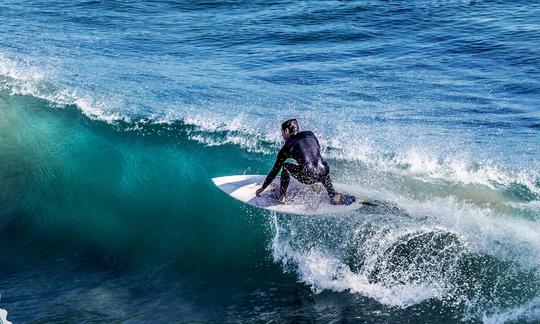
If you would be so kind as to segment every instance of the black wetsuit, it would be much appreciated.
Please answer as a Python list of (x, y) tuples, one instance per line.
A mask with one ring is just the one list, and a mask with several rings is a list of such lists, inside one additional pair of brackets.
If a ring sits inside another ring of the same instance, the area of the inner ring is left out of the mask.
[[(331, 182), (329, 175), (329, 166), (323, 159), (320, 153), (320, 146), (318, 141), (314, 134), (310, 131), (304, 131), (291, 135), (279, 152), (275, 164), (261, 187), (265, 188), (271, 184), (282, 167), (280, 190), (280, 195), (283, 196), (286, 192), (290, 179), (290, 175), (305, 184), (313, 184), (319, 182), (323, 184), (331, 198), (336, 194)], [(289, 158), (294, 159), (298, 164), (284, 162)]]

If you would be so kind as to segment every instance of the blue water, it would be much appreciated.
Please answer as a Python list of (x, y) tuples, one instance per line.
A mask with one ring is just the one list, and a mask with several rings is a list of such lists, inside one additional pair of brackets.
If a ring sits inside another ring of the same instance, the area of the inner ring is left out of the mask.
[[(0, 3), (0, 304), (12, 322), (147, 321), (325, 321), (427, 322), (442, 321), (509, 322), (540, 322), (540, 4), (534, 1), (381, 1), (351, 2), (329, 1), (224, 2), (198, 1), (6, 1)], [(279, 124), (292, 117), (317, 134), (336, 181), (346, 184), (359, 197), (379, 201), (382, 208), (363, 208), (351, 214), (302, 217), (272, 214), (239, 204), (215, 188), (209, 179), (217, 176), (268, 172), (281, 143)]]

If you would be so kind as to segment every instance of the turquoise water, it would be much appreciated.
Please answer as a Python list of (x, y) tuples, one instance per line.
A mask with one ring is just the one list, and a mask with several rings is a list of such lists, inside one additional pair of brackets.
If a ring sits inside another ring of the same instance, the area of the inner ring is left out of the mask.
[[(0, 4), (0, 293), (0, 308), (6, 309), (11, 322), (148, 321), (309, 321), (432, 322), (436, 321), (531, 322), (540, 321), (540, 131), (540, 46), (540, 5), (531, 1), (501, 1), (335, 2), (200, 2), (146, 1), (135, 4), (120, 1), (34, 2), (7, 1)], [(347, 184), (352, 194), (381, 203), (381, 207), (364, 207), (352, 214), (303, 217), (267, 213), (238, 203), (215, 188), (210, 179), (222, 175), (267, 173), (281, 144), (279, 124), (288, 117), (298, 117), (301, 128), (313, 130), (319, 137), (335, 180)]]

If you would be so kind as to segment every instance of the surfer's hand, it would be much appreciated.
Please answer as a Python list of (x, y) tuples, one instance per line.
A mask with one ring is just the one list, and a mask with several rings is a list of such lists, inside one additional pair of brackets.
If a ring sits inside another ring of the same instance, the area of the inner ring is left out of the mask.
[(265, 188), (262, 187), (256, 190), (256, 196), (259, 197), (260, 197)]

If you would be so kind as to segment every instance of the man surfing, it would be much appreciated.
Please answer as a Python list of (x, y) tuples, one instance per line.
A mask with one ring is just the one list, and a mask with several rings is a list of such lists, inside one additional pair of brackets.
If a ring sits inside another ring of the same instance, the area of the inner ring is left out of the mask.
[[(298, 123), (296, 119), (290, 119), (281, 124), (283, 138), (285, 143), (278, 153), (275, 164), (267, 176), (263, 184), (255, 193), (258, 198), (262, 193), (272, 182), (276, 177), (279, 172), (282, 168), (279, 194), (278, 199), (281, 203), (285, 203), (285, 198), (291, 175), (300, 182), (309, 185), (321, 182), (327, 191), (332, 204), (336, 205), (341, 204), (349, 205), (356, 201), (356, 197), (338, 193), (334, 190), (329, 173), (329, 166), (323, 159), (320, 153), (320, 146), (318, 141), (314, 134), (310, 131), (305, 131), (299, 132)], [(288, 158), (294, 159), (298, 164), (285, 162)]]

